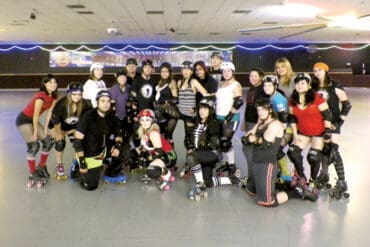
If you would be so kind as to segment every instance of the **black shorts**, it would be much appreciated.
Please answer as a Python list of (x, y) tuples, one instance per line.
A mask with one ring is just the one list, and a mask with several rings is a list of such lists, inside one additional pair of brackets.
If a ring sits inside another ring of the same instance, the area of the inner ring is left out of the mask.
[(30, 118), (21, 112), (22, 113), (19, 113), (16, 119), (16, 126), (18, 127), (25, 124), (33, 124), (32, 118)]

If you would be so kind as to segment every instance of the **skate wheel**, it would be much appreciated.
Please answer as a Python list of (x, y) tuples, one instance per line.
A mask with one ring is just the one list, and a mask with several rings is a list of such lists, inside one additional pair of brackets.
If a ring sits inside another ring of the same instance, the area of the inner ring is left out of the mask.
[(149, 181), (144, 181), (144, 184), (147, 185), (149, 184)]
[(204, 191), (202, 196), (205, 198), (209, 197), (208, 196), (208, 192), (205, 191), (205, 193)]
[(119, 184), (122, 185), (126, 183), (126, 181), (120, 181)]
[(174, 182), (175, 181), (175, 177), (173, 176), (171, 176), (169, 180), (170, 182)]
[(328, 183), (325, 185), (327, 189), (331, 189), (331, 187), (332, 187), (330, 183)]
[(199, 195), (195, 195), (194, 198), (194, 200), (198, 202), (199, 200), (200, 202), (201, 196)]
[(27, 183), (27, 187), (30, 188), (34, 186), (35, 184), (35, 182), (34, 181), (30, 181)]
[(344, 198), (348, 199), (350, 196), (350, 194), (346, 192), (344, 193), (343, 194)]
[(341, 198), (341, 194), (339, 193), (337, 193), (334, 195), (337, 200), (339, 200)]
[(41, 182), (37, 182), (37, 188), (42, 188), (44, 185), (44, 183), (40, 181)]
[(163, 187), (163, 191), (169, 191), (170, 187), (171, 186), (167, 185)]

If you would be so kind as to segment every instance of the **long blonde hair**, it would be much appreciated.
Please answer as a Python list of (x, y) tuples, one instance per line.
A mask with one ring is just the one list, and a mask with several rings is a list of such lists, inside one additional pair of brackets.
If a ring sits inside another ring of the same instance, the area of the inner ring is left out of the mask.
[(140, 126), (137, 131), (138, 137), (141, 139), (146, 133), (150, 133), (152, 131), (160, 131), (160, 128), (158, 124), (154, 123), (152, 123), (151, 127), (147, 130), (145, 130)]
[[(274, 67), (274, 72), (277, 77), (278, 77), (279, 81), (279, 83), (285, 86), (288, 86), (294, 76), (294, 74), (291, 63), (289, 61), (286, 57), (282, 57), (277, 60)], [(284, 76), (280, 76), (277, 72), (277, 68), (280, 64), (287, 68), (287, 74)]]
[[(68, 94), (67, 96), (67, 100), (65, 102), (65, 106), (67, 109), (67, 117), (75, 116), (80, 117), (82, 112), (83, 106), (84, 103), (82, 97), (81, 100), (77, 103), (73, 102), (71, 98), (71, 94)], [(73, 110), (73, 105), (76, 105), (76, 110), (74, 113)]]

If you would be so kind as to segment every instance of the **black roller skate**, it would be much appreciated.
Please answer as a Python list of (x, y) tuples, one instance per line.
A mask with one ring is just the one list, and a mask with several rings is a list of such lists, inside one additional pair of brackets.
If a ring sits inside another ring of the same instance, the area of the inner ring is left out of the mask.
[(246, 187), (246, 183), (247, 179), (245, 179), (241, 178), (241, 173), (240, 169), (236, 169), (234, 173), (229, 176), (229, 178), (232, 184), (237, 186), (240, 187), (244, 188)]
[(226, 162), (222, 162), (220, 166), (216, 168), (216, 172), (217, 176), (229, 176), (235, 173), (236, 169), (237, 169), (235, 165), (234, 164), (230, 164)]
[(208, 196), (208, 192), (206, 190), (206, 185), (205, 187), (204, 183), (196, 183), (193, 187), (189, 193), (189, 199), (197, 201), (200, 201), (201, 198), (207, 198)]
[(333, 198), (333, 197), (337, 199), (338, 200), (342, 198), (342, 196), (346, 199), (350, 197), (350, 194), (347, 192), (346, 192), (348, 188), (347, 185), (346, 181), (342, 180), (337, 180), (336, 184), (333, 189), (329, 192), (329, 196)]
[(34, 173), (30, 174), (28, 180), (27, 187), (30, 188), (36, 185), (38, 187), (36, 188), (41, 188), (47, 183), (48, 179), (49, 178), (45, 177), (44, 171), (41, 170), (41, 168), (37, 168)]
[(148, 185), (153, 179), (148, 177), (148, 175), (146, 174), (141, 174), (139, 177), (140, 181), (141, 181), (146, 185)]
[(327, 174), (319, 174), (319, 175), (315, 180), (315, 184), (316, 182), (317, 189), (321, 190), (323, 188), (329, 189), (331, 188), (331, 184), (329, 182), (329, 175)]
[(301, 178), (294, 176), (293, 175), (291, 185), (298, 193), (300, 197), (304, 200), (316, 201), (318, 198), (318, 192), (317, 188), (313, 185), (308, 186), (305, 178)]

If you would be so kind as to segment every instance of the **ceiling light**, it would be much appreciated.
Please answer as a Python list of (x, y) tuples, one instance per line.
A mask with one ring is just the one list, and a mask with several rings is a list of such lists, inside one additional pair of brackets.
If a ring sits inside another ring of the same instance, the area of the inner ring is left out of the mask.
[(347, 15), (339, 16), (331, 18), (330, 18), (332, 21), (328, 23), (328, 27), (347, 27), (352, 29), (365, 30), (370, 30), (370, 26), (369, 22), (366, 22), (366, 20), (357, 18), (355, 15), (349, 14)]
[(263, 10), (266, 14), (268, 16), (283, 16), (287, 17), (306, 18), (314, 18), (319, 14), (323, 12), (323, 10), (313, 6), (304, 4), (291, 4), (287, 3), (289, 4), (279, 5), (273, 5), (265, 7), (263, 7), (259, 10)]

